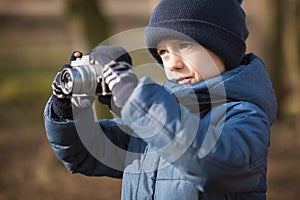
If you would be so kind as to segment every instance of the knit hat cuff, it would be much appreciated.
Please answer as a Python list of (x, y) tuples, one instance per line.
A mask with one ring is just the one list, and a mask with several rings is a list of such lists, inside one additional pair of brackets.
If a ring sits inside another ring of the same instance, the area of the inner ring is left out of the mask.
[(224, 63), (228, 66), (234, 67), (239, 65), (245, 53), (246, 45), (243, 39), (248, 36), (248, 32), (243, 36), (239, 36), (225, 28), (205, 21), (195, 20), (177, 19), (179, 20), (172, 20), (153, 23), (145, 29), (145, 34), (147, 47), (150, 52), (155, 59), (162, 65), (162, 62), (156, 51), (158, 43), (164, 39), (174, 39), (193, 40), (197, 42), (201, 45), (215, 53), (221, 58), (223, 59)]

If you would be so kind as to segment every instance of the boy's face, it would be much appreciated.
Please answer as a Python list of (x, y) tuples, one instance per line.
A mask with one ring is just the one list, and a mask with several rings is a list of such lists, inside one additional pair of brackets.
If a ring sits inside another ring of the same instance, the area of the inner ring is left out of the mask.
[(195, 42), (180, 40), (168, 39), (162, 41), (158, 44), (157, 51), (163, 62), (164, 69), (168, 79), (176, 79), (179, 84), (190, 84), (202, 81), (216, 76), (225, 71), (225, 66), (221, 59), (217, 55), (201, 46), (201, 45)]

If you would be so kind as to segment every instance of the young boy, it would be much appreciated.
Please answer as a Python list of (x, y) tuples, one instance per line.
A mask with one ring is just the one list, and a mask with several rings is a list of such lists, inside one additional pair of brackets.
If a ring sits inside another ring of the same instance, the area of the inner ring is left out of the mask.
[(120, 118), (94, 121), (91, 105), (94, 99), (79, 97), (67, 97), (62, 93), (58, 80), (60, 72), (53, 82), (53, 94), (46, 107), (44, 117), (47, 136), (57, 156), (72, 173), (80, 173), (91, 176), (108, 176), (122, 179), (122, 199), (266, 199), (266, 181), (268, 149), (270, 137), (270, 127), (275, 119), (277, 107), (275, 95), (266, 70), (261, 60), (253, 54), (245, 55), (246, 46), (245, 41), (248, 35), (244, 13), (240, 5), (241, 1), (231, 0), (217, 0), (213, 1), (203, 0), (161, 0), (152, 15), (145, 32), (147, 47), (150, 53), (164, 69), (168, 79), (162, 87), (146, 77), (138, 80), (132, 70), (131, 58), (123, 48), (111, 46), (99, 46), (90, 53), (104, 68), (104, 80), (112, 92), (113, 99), (107, 103), (100, 95), (99, 100), (111, 106), (112, 111), (120, 112)]

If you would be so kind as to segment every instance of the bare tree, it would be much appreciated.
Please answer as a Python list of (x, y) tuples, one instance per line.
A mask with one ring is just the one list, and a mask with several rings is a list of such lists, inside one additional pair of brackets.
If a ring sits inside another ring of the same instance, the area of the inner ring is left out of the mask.
[(272, 33), (274, 36), (273, 44), (274, 48), (272, 64), (273, 68), (272, 72), (272, 76), (278, 99), (279, 107), (279, 117), (300, 117), (300, 53), (299, 46), (300, 48), (299, 33), (300, 28), (299, 19), (300, 21), (299, 12), (300, 0), (270, 0), (270, 8), (274, 8), (274, 21)]
[(101, 9), (100, 5), (97, 0), (66, 0), (66, 9), (67, 13), (71, 20), (74, 20), (77, 26), (78, 25), (82, 29), (85, 36), (87, 40), (89, 49), (94, 47), (105, 39), (109, 36), (109, 25), (106, 20), (104, 16), (101, 13)]

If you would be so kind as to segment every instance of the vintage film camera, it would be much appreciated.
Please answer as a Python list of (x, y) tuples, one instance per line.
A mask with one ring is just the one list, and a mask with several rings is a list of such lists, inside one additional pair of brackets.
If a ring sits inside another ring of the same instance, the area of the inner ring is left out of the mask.
[(80, 58), (78, 58), (74, 61), (71, 62), (72, 68), (65, 68), (61, 73), (61, 78), (60, 80), (62, 91), (65, 95), (78, 96), (102, 96), (111, 95), (111, 92), (108, 87), (104, 80), (103, 75), (103, 67), (89, 55), (85, 55)]

